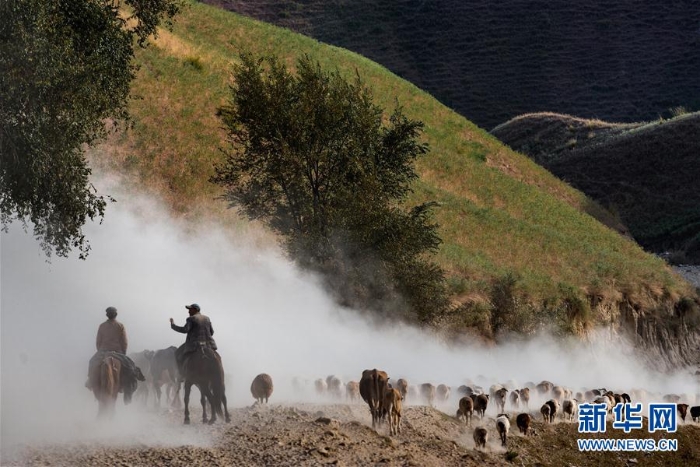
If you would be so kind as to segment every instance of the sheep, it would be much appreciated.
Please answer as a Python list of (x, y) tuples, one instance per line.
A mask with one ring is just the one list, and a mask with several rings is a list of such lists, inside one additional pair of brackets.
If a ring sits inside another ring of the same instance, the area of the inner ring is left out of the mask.
[(465, 396), (460, 399), (459, 403), (459, 407), (456, 414), (456, 418), (460, 421), (463, 416), (465, 419), (465, 423), (467, 426), (471, 426), (471, 421), (473, 416), (474, 408), (474, 402), (471, 397)]
[(555, 421), (557, 413), (559, 412), (560, 406), (559, 401), (555, 399), (551, 399), (545, 403), (550, 406), (551, 411), (550, 412), (550, 422), (551, 422)]
[(502, 413), (505, 412), (505, 405), (506, 403), (508, 390), (505, 388), (499, 388), (495, 393), (495, 399), (497, 407), (497, 410)]
[(518, 389), (516, 389), (511, 392), (510, 399), (511, 404), (514, 409), (517, 410), (519, 409), (520, 399), (520, 394)]
[(392, 388), (386, 389), (384, 400), (384, 408), (388, 414), (389, 422), (389, 428), (390, 436), (401, 432), (402, 395), (398, 389)]
[(564, 393), (565, 393), (564, 389), (560, 386), (554, 386), (551, 390), (552, 395), (553, 399), (557, 400), (558, 401), (562, 401), (564, 398)]
[(474, 392), (472, 388), (466, 385), (462, 385), (457, 389), (457, 393), (462, 396), (471, 396)]
[(430, 383), (425, 383), (420, 386), (420, 391), (422, 396), (424, 400), (428, 405), (432, 407), (434, 402), (436, 393), (436, 389), (434, 385)]
[(471, 397), (474, 402), (474, 409), (476, 413), (480, 415), (480, 419), (483, 419), (485, 412), (487, 408), (489, 399), (489, 395), (485, 394), (481, 394), (477, 395), (472, 395)]
[(446, 402), (449, 400), (451, 389), (450, 387), (445, 385), (446, 384), (440, 384), (439, 386), (438, 384), (436, 391), (438, 400), (441, 402)]
[(540, 395), (545, 396), (550, 392), (553, 387), (553, 383), (552, 383), (548, 381), (544, 380), (536, 386), (537, 390)]
[(497, 429), (500, 436), (502, 442), (502, 446), (506, 447), (507, 437), (510, 428), (509, 415), (502, 413), (497, 416), (496, 421)]
[(688, 408), (688, 404), (677, 404), (677, 410), (679, 415), (681, 419), (685, 422), (687, 414)]
[(516, 420), (516, 424), (520, 431), (522, 433), (527, 436), (532, 421), (532, 417), (527, 413), (522, 413), (517, 416)]
[(607, 412), (611, 412), (612, 408), (612, 404), (611, 403), (610, 398), (601, 396), (602, 397), (598, 397), (592, 402), (595, 404), (606, 404), (606, 410)]
[(328, 393), (332, 396), (336, 398), (342, 398), (342, 383), (340, 379), (333, 375), (329, 375), (326, 379), (326, 384)]
[(677, 403), (680, 401), (681, 397), (675, 394), (667, 394), (663, 396), (663, 400), (666, 402), (673, 403)]
[(525, 387), (519, 390), (519, 392), (520, 398), (525, 406), (526, 409), (529, 409), (530, 393), (530, 388), (526, 387)]
[(541, 413), (543, 417), (544, 423), (551, 423), (552, 420), (551, 415), (551, 407), (549, 404), (545, 403), (546, 404), (543, 404), (540, 410)]
[(577, 413), (578, 407), (578, 401), (575, 399), (564, 400), (562, 407), (563, 415), (566, 420), (573, 421)]
[(268, 374), (263, 373), (256, 376), (252, 382), (250, 390), (252, 395), (256, 400), (256, 404), (257, 403), (263, 404), (263, 398), (266, 404), (273, 391), (273, 382), (271, 378)]
[(346, 384), (346, 399), (352, 402), (359, 401), (360, 397), (359, 386), (359, 382), (355, 381), (351, 381)]
[(690, 408), (690, 411), (692, 419), (694, 422), (700, 420), (700, 406), (695, 406)]
[(410, 400), (417, 400), (418, 398), (418, 391), (415, 385), (410, 385), (408, 388), (408, 394), (407, 394)]
[(396, 381), (396, 389), (398, 389), (401, 394), (402, 398), (404, 401), (406, 397), (408, 392), (408, 385), (407, 380), (406, 380), (402, 378)]
[(485, 449), (488, 438), (488, 432), (485, 428), (481, 427), (474, 428), (473, 436), (474, 442), (475, 440), (476, 449), (480, 448)]
[(327, 388), (327, 384), (325, 380), (321, 378), (315, 380), (314, 384), (317, 394), (322, 395), (326, 392)]

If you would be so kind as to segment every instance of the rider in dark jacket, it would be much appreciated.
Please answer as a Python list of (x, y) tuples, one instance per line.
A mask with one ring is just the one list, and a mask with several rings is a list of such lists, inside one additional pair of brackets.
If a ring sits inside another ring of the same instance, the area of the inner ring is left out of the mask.
[(200, 305), (194, 304), (185, 306), (189, 311), (189, 315), (184, 326), (179, 326), (174, 324), (174, 320), (170, 317), (171, 328), (179, 333), (187, 333), (186, 342), (178, 348), (175, 354), (176, 358), (181, 374), (183, 374), (183, 362), (186, 354), (196, 350), (198, 345), (202, 343), (214, 350), (218, 350), (216, 344), (212, 336), (214, 332), (210, 319), (201, 313)]

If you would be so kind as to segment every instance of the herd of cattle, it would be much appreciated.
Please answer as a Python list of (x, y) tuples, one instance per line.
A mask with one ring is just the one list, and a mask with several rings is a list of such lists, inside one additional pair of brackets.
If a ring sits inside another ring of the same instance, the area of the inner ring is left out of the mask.
[[(532, 415), (531, 409), (541, 404), (539, 411), (545, 424), (554, 423), (559, 415), (562, 421), (575, 422), (579, 403), (586, 402), (606, 405), (609, 415), (618, 403), (661, 401), (676, 403), (679, 417), (684, 423), (689, 411), (693, 421), (700, 421), (700, 406), (689, 406), (688, 402), (700, 402), (695, 395), (650, 393), (641, 389), (633, 389), (628, 392), (608, 390), (604, 388), (582, 390), (575, 393), (570, 388), (547, 381), (537, 384), (529, 382), (519, 387), (513, 382), (492, 385), (486, 390), (481, 386), (472, 383), (459, 386), (454, 396), (450, 385), (426, 383), (411, 386), (406, 379), (399, 379), (393, 384), (389, 383), (389, 377), (385, 371), (374, 369), (363, 371), (360, 381), (350, 381), (344, 384), (341, 379), (333, 375), (313, 381), (313, 389), (316, 395), (338, 401), (345, 400), (352, 403), (363, 401), (369, 406), (373, 429), (388, 420), (389, 435), (396, 435), (401, 432), (401, 420), (404, 401), (414, 404), (424, 404), (443, 408), (455, 403), (457, 407), (455, 417), (471, 428), (475, 413), (483, 424), (488, 408), (495, 406), (495, 430), (499, 437), (502, 445), (506, 446), (510, 425), (511, 414), (515, 416), (516, 425), (521, 433), (526, 436), (531, 433)], [(180, 384), (175, 357), (175, 346), (156, 351), (146, 351), (129, 355), (147, 377), (147, 381), (139, 385), (136, 395), (147, 400), (150, 389), (154, 389), (156, 405), (160, 405), (163, 385), (170, 404), (178, 405)], [(263, 372), (255, 377), (249, 389), (257, 404), (267, 403), (274, 390), (272, 378)], [(476, 426), (472, 432), (476, 448), (485, 448), (490, 431), (483, 426)], [(293, 389), (298, 392), (308, 389), (309, 381), (295, 378), (291, 381)]]

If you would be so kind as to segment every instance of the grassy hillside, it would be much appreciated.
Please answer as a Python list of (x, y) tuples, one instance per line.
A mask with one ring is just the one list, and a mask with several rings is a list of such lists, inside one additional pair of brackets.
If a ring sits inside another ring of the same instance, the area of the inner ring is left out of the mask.
[(135, 98), (130, 109), (135, 123), (130, 131), (116, 134), (109, 143), (94, 152), (93, 163), (128, 174), (140, 188), (146, 187), (164, 197), (176, 213), (192, 218), (211, 214), (240, 226), (245, 224), (225, 209), (224, 202), (212, 200), (220, 193), (208, 181), (214, 163), (223, 157), (219, 150), (226, 142), (214, 111), (227, 100), (231, 65), (241, 51), (279, 54), (292, 67), (300, 53), (308, 53), (323, 65), (351, 76), (357, 71), (374, 90), (377, 104), (392, 109), (397, 98), (410, 118), (423, 120), (431, 153), (418, 162), (420, 177), (411, 201), (435, 200), (441, 204), (435, 213), (444, 242), (437, 259), (447, 271), (454, 300), (468, 305), (448, 324), (458, 330), (474, 325), (489, 333), (489, 308), (495, 284), (506, 302), (516, 308), (529, 303), (542, 320), (567, 328), (577, 311), (593, 303), (593, 313), (585, 319), (600, 322), (618, 321), (621, 305), (672, 312), (674, 300), (694, 292), (660, 260), (643, 252), (636, 244), (594, 219), (592, 215), (613, 224), (613, 220), (594, 203), (525, 157), (513, 152), (488, 134), (413, 85), (396, 77), (383, 67), (353, 53), (321, 43), (298, 34), (199, 3), (192, 3), (179, 18), (173, 32), (162, 32), (155, 44), (137, 54), (140, 67), (133, 91)]
[(435, 0), (427, 1), (397, 0), (387, 1), (363, 0), (203, 0), (252, 17), (303, 33), (322, 41), (349, 49), (380, 63), (398, 75), (414, 83), (483, 128), (490, 128), (518, 115), (531, 112), (554, 111), (586, 117), (628, 122), (653, 119), (667, 114), (669, 108), (681, 105), (700, 111), (700, 53), (700, 8), (695, 0), (625, 0), (551, 1)]
[(533, 114), (521, 116), (495, 128), (492, 133), (514, 149), (529, 155), (537, 162), (619, 215), (639, 243), (653, 251), (672, 251), (679, 260), (700, 262), (700, 191), (697, 184), (700, 173), (698, 158), (700, 151), (700, 113), (691, 113), (667, 120), (633, 124), (614, 124), (555, 114)]

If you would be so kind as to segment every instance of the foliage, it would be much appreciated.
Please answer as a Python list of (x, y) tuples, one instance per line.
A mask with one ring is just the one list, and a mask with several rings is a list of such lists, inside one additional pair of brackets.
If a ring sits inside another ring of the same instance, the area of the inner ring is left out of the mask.
[(214, 181), (227, 189), (227, 198), (252, 219), (260, 219), (284, 237), (289, 254), (304, 266), (323, 273), (342, 302), (349, 305), (377, 309), (394, 314), (407, 303), (411, 318), (428, 323), (448, 307), (443, 271), (424, 257), (437, 250), (440, 241), (430, 217), (431, 202), (407, 209), (403, 205), (411, 190), (410, 185), (417, 177), (413, 166), (415, 159), (429, 151), (418, 139), (423, 127), (421, 122), (408, 119), (399, 105), (383, 125), (383, 110), (374, 104), (371, 92), (357, 75), (353, 82), (346, 81), (338, 72), (326, 72), (307, 56), (299, 58), (295, 75), (277, 58), (260, 59), (245, 53), (235, 68), (231, 103), (219, 109), (219, 114), (226, 126), (234, 150), (228, 153), (225, 163), (219, 166)]
[[(79, 248), (81, 259), (88, 255), (89, 245), (81, 230), (87, 219), (103, 218), (106, 202), (88, 180), (91, 173), (84, 156), (84, 148), (106, 134), (104, 119), (125, 119), (129, 87), (135, 70), (132, 60), (134, 53), (133, 41), (136, 37), (141, 44), (153, 33), (163, 17), (170, 19), (179, 11), (179, 0), (64, 0), (60, 1), (28, 0), (8, 0), (0, 4), (0, 93), (3, 100), (0, 109), (0, 212), (3, 229), (16, 220), (34, 225), (34, 233), (48, 257), (54, 251), (60, 256), (67, 256), (73, 247)], [(129, 6), (134, 13), (131, 17), (120, 17), (120, 6)]]

